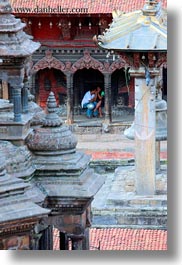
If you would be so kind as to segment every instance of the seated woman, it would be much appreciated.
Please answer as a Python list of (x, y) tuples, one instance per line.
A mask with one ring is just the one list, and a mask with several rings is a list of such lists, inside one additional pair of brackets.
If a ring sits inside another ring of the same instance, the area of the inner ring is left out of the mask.
[(99, 113), (99, 117), (102, 117), (103, 116), (102, 112), (102, 108), (104, 105), (104, 94), (105, 94), (103, 90), (102, 92), (100, 87), (97, 87), (96, 90), (96, 94), (97, 96), (96, 101), (97, 103), (94, 109), (94, 113), (100, 112)]
[(90, 90), (86, 92), (82, 100), (81, 104), (82, 108), (86, 108), (87, 109), (86, 114), (87, 117), (90, 118), (93, 116), (93, 110), (96, 106), (97, 104), (96, 100), (97, 96), (96, 89), (90, 89)]

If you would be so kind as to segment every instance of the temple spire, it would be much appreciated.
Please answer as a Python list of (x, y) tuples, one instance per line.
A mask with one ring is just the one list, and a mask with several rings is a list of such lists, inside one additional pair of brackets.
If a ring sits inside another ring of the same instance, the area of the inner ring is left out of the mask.
[(142, 10), (143, 14), (143, 15), (148, 16), (156, 16), (157, 13), (160, 9), (161, 8), (160, 1), (154, 0), (146, 0), (145, 4)]
[(9, 2), (9, 0), (0, 0), (0, 13), (3, 14), (7, 14), (12, 12), (12, 8)]
[(62, 123), (63, 123), (61, 119), (56, 112), (57, 108), (57, 105), (55, 97), (53, 92), (50, 92), (49, 96), (47, 100), (47, 112), (48, 112), (43, 122), (43, 127), (54, 127), (62, 125)]

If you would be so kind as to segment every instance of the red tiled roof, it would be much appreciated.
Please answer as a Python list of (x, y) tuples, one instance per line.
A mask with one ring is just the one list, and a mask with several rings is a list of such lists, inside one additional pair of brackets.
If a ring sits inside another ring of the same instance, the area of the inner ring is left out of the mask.
[(90, 246), (90, 250), (98, 249), (98, 247), (102, 250), (167, 250), (167, 231), (159, 230), (132, 229), (110, 228), (108, 229), (91, 229), (90, 232), (90, 239), (91, 243)]
[[(155, 250), (159, 251), (160, 250), (167, 250), (167, 231), (163, 230), (159, 230), (137, 229), (133, 229), (111, 228), (99, 229), (97, 228), (90, 228), (90, 250)], [(59, 245), (58, 247), (59, 242), (58, 233), (54, 232), (54, 250), (59, 250)]]
[[(88, 12), (82, 11), (81, 13), (99, 14), (106, 13), (111, 13), (115, 9), (120, 10), (124, 12), (128, 12), (141, 9), (144, 6), (145, 0), (31, 0), (33, 1), (25, 0), (10, 0), (11, 3), (13, 8), (14, 13), (37, 13), (36, 9), (37, 7), (42, 8), (48, 8), (48, 7), (57, 9), (57, 7), (65, 8), (69, 8), (69, 12), (62, 11), (62, 12), (54, 10), (55, 11), (45, 12), (48, 13), (79, 13), (79, 10), (72, 12), (71, 9), (73, 8), (75, 9), (88, 8)], [(167, 9), (167, 0), (161, 0), (162, 6)]]

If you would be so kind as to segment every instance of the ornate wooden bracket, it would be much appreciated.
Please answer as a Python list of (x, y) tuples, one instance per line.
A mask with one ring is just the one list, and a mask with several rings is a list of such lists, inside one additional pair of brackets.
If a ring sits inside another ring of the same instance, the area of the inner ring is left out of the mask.
[(40, 70), (47, 68), (53, 68), (57, 69), (61, 71), (64, 71), (65, 69), (65, 64), (60, 61), (53, 56), (52, 57), (52, 52), (51, 50), (47, 50), (45, 53), (45, 57), (44, 57), (35, 64), (32, 68), (32, 73), (35, 73), (39, 71)]
[(167, 68), (167, 53), (159, 53), (158, 58), (160, 58), (156, 61), (156, 65), (154, 65), (158, 68), (162, 66), (165, 66), (163, 67)]
[(89, 52), (90, 51), (86, 50), (84, 52), (84, 56), (81, 58), (76, 62), (72, 65), (71, 69), (73, 73), (80, 69), (86, 68), (87, 69), (91, 68), (96, 70), (100, 70), (98, 71), (103, 72), (104, 70), (104, 65), (100, 62), (92, 57)]

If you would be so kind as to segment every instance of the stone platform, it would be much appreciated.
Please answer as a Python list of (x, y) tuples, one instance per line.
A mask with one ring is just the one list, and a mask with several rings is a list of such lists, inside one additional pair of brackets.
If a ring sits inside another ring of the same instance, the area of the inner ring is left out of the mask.
[[(93, 117), (89, 119), (83, 114), (81, 115), (75, 115), (74, 118), (74, 122), (73, 124), (69, 126), (72, 132), (78, 135), (89, 134), (94, 134), (98, 135), (104, 134), (106, 130), (104, 117), (100, 118)], [(111, 124), (107, 127), (107, 132), (113, 134), (118, 134), (123, 133), (124, 130), (131, 126), (132, 123), (134, 118), (134, 114), (125, 112), (123, 112), (123, 115), (118, 116), (114, 116), (113, 115)], [(65, 116), (61, 116), (62, 120), (66, 122), (66, 118)]]
[(161, 142), (161, 154), (160, 152), (161, 169), (160, 173), (156, 175), (156, 195), (152, 196), (136, 196), (135, 185), (134, 155), (135, 151), (134, 141), (128, 139), (122, 134), (115, 134), (109, 133), (107, 134), (77, 134), (78, 143), (77, 148), (92, 156), (90, 164), (99, 174), (104, 175), (106, 179), (104, 184), (96, 195), (92, 203), (93, 227), (111, 227), (157, 229), (166, 229), (167, 225), (167, 141)]
[(115, 172), (105, 173), (107, 178), (105, 183), (96, 195), (92, 204), (93, 220), (93, 227), (106, 227), (115, 226), (131, 228), (162, 229), (166, 229), (167, 225), (167, 183), (166, 168), (165, 164), (162, 168), (161, 173), (156, 175), (156, 195), (150, 196), (140, 196), (136, 194), (135, 187), (135, 171), (133, 166), (122, 166), (117, 168)]

